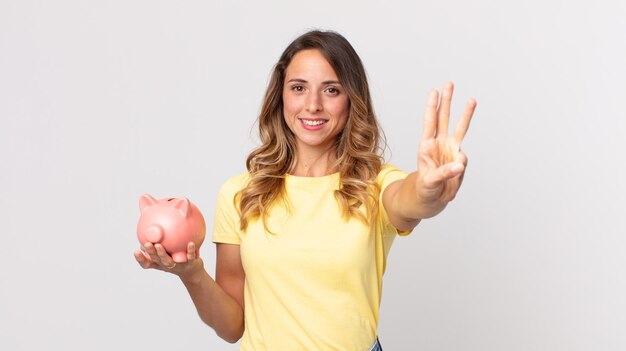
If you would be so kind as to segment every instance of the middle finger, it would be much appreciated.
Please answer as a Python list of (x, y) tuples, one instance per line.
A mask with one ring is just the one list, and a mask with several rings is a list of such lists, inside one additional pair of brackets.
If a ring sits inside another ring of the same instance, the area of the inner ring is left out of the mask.
[(453, 93), (454, 87), (453, 82), (449, 82), (444, 85), (441, 96), (441, 101), (439, 105), (438, 113), (437, 120), (438, 118), (437, 136), (447, 137), (448, 128), (450, 112), (451, 101)]

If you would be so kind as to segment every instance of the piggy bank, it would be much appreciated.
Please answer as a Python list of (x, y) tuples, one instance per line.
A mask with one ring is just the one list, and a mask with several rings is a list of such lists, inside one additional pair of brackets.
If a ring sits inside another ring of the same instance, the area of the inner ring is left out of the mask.
[(187, 262), (187, 243), (194, 242), (197, 248), (196, 255), (199, 256), (199, 248), (204, 240), (206, 232), (206, 227), (204, 219), (198, 208), (186, 198), (168, 198), (157, 200), (149, 195), (142, 195), (139, 200), (139, 204), (141, 213), (137, 227), (137, 235), (139, 240), (142, 245), (149, 241), (154, 244), (160, 243), (176, 263)]

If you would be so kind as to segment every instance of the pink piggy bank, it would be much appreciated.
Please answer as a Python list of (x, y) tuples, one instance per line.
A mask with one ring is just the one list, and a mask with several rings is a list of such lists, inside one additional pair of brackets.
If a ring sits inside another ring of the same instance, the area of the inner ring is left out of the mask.
[(139, 240), (142, 245), (149, 241), (154, 244), (160, 243), (171, 256), (175, 262), (180, 263), (187, 261), (187, 243), (194, 242), (197, 248), (196, 255), (199, 255), (199, 248), (204, 240), (206, 232), (206, 227), (204, 219), (198, 208), (186, 198), (169, 198), (157, 200), (149, 195), (142, 195), (139, 200), (139, 204), (141, 213), (137, 228), (137, 235)]

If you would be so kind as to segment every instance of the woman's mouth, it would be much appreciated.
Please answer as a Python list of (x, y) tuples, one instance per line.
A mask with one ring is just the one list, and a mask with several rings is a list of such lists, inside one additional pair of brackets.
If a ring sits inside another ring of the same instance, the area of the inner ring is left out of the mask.
[(318, 130), (322, 128), (322, 126), (328, 122), (328, 120), (322, 119), (315, 119), (299, 118), (300, 121), (303, 127), (308, 130)]

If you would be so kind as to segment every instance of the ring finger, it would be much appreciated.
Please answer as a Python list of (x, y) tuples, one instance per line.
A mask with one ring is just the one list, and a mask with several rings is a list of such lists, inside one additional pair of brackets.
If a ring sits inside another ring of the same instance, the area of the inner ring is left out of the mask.
[(161, 264), (162, 265), (166, 268), (170, 269), (174, 268), (177, 264), (173, 260), (167, 253), (163, 246), (159, 244), (156, 244), (155, 247), (156, 250)]
[(143, 246), (144, 248), (144, 252), (149, 255), (150, 258), (152, 262), (158, 265), (162, 264), (161, 263), (161, 259), (154, 245), (153, 244), (148, 242)]

